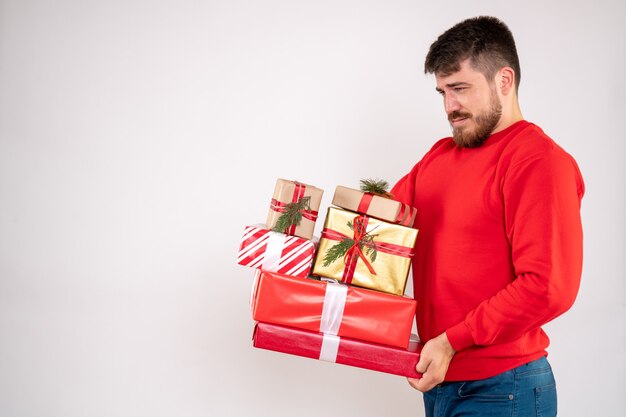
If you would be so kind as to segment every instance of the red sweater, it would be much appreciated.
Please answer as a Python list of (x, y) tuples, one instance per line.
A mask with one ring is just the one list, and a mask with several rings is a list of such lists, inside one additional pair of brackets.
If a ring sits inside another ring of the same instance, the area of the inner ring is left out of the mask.
[(488, 138), (482, 146), (475, 148), (460, 148), (449, 138), (439, 140), (415, 167), (393, 187), (392, 193), (398, 199), (419, 209), (414, 225), (419, 231), (412, 265), (415, 297), (418, 302), (417, 325), (423, 343), (445, 331), (456, 352), (446, 376), (447, 381), (483, 379), (495, 375), (543, 356), (550, 341), (541, 326), (569, 309), (577, 295), (582, 269), (582, 230), (580, 218), (580, 204), (584, 191), (584, 184), (576, 162), (538, 127), (526, 121), (520, 121)]

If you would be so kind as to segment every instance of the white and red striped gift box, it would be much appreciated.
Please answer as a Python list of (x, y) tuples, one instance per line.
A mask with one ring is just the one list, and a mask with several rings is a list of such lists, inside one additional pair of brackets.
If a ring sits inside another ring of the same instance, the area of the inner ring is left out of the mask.
[(290, 236), (254, 226), (246, 226), (238, 254), (237, 264), (259, 269), (270, 272), (276, 272), (292, 276), (307, 277), (310, 272), (315, 251), (315, 247), (312, 241), (295, 236)]

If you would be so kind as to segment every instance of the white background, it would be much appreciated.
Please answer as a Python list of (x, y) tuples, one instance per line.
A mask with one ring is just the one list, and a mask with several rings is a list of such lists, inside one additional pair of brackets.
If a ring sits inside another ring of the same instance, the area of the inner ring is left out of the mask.
[(440, 99), (434, 91), (434, 78), (422, 73), (424, 54), (437, 35), (465, 17), (488, 13), (504, 19), (515, 34), (522, 66), (520, 99), (524, 116), (539, 125), (577, 159), (588, 187), (583, 203), (585, 254), (583, 281), (575, 307), (546, 327), (553, 341), (549, 352), (559, 386), (560, 416), (618, 416), (626, 410), (625, 197), (625, 6), (621, 0), (609, 1), (440, 2), (396, 1), (190, 1), (70, 1), (0, 0), (0, 415), (5, 416), (384, 416), (423, 416), (421, 396), (400, 377), (251, 348), (252, 321), (247, 306), (253, 271), (234, 263), (244, 225), (264, 222), (276, 177), (296, 179), (325, 189), (321, 212), (330, 204), (335, 185), (358, 186), (359, 178), (376, 177), (396, 181), (440, 138), (450, 134)]

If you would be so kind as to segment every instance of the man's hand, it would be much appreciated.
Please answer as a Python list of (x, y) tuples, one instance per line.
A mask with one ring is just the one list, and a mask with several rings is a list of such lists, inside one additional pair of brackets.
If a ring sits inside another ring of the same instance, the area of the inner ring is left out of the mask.
[(414, 388), (422, 392), (428, 391), (443, 381), (447, 372), (450, 363), (453, 357), (456, 352), (450, 343), (445, 332), (440, 335), (428, 341), (424, 346), (421, 352), (419, 361), (416, 367), (417, 372), (422, 373), (422, 378), (407, 378), (410, 385)]

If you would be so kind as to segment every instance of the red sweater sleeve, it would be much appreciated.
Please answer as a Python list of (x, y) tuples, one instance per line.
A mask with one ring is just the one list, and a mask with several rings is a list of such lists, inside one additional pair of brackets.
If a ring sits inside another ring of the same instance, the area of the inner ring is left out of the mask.
[(578, 292), (582, 269), (582, 229), (580, 217), (580, 202), (584, 192), (583, 180), (575, 163), (568, 154), (558, 148), (536, 156), (527, 158), (510, 167), (502, 179), (500, 185), (503, 198), (505, 230), (511, 246), (511, 256), (516, 278), (504, 288), (469, 312), (463, 321), (447, 329), (446, 333), (453, 347), (458, 350), (474, 345), (488, 345), (508, 342), (520, 337), (526, 332), (550, 321), (570, 308)]
[(396, 183), (390, 192), (394, 197), (394, 199), (406, 204), (413, 205), (414, 195), (415, 186), (414, 188), (415, 180), (415, 176), (419, 168), (419, 163), (413, 167), (413, 169)]
[(410, 172), (400, 179), (394, 186), (390, 192), (394, 197), (397, 200), (412, 206), (414, 205), (415, 189), (415, 180), (417, 175), (424, 160), (431, 154), (447, 142), (450, 142), (450, 139), (445, 138), (437, 141), (418, 163), (414, 165)]

